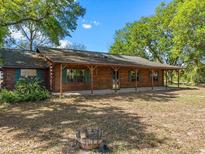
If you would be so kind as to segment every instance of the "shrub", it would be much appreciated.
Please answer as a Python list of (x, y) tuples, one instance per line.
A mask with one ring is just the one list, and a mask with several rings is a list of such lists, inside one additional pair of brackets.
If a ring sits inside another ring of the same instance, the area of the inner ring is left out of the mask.
[(20, 100), (18, 94), (12, 91), (6, 90), (8, 89), (5, 89), (1, 90), (0, 94), (0, 98), (1, 102), (12, 103), (18, 102)]
[(9, 91), (5, 89), (1, 91), (0, 96), (0, 98), (1, 102), (12, 103), (20, 102), (37, 101), (44, 100), (48, 98), (49, 97), (49, 93), (42, 85), (41, 87), (41, 82), (39, 79), (32, 77), (28, 77), (30, 78), (23, 78), (18, 81), (15, 86), (15, 91)]

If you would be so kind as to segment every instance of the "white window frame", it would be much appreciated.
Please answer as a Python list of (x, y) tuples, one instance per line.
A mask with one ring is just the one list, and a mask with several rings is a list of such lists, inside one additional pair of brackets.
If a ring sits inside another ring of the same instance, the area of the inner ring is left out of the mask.
[(20, 72), (20, 76), (23, 77), (33, 77), (37, 76), (37, 70), (35, 69), (21, 69)]

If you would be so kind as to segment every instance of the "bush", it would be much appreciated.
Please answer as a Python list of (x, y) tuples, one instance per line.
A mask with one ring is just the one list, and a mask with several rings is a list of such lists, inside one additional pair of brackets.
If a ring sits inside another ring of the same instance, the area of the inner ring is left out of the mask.
[(0, 98), (1, 102), (12, 103), (18, 102), (19, 101), (19, 97), (18, 94), (12, 91), (9, 91), (5, 89), (4, 89), (2, 90), (1, 90), (0, 94)]
[(41, 82), (39, 79), (32, 77), (28, 77), (30, 78), (23, 78), (18, 81), (15, 86), (15, 91), (9, 91), (5, 89), (1, 91), (0, 96), (0, 98), (1, 102), (12, 103), (20, 102), (37, 101), (44, 100), (48, 98), (49, 97), (49, 93), (42, 85), (41, 87)]

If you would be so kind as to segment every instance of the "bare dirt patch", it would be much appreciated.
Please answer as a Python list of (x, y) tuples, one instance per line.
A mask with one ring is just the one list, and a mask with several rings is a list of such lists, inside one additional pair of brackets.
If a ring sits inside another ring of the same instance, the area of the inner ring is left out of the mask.
[(112, 153), (192, 153), (203, 153), (205, 145), (205, 98), (205, 87), (195, 87), (176, 91), (160, 92), (149, 93), (129, 94), (98, 96), (75, 97), (62, 99), (54, 98), (46, 102), (29, 103), (9, 105), (0, 105), (0, 153), (78, 153), (82, 152), (75, 144), (74, 136), (77, 128), (84, 127), (97, 127), (103, 129), (107, 137), (107, 140), (112, 150)]

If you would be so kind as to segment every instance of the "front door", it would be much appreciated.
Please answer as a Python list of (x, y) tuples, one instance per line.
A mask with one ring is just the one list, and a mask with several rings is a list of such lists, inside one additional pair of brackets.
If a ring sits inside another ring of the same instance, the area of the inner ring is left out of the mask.
[(119, 76), (119, 70), (113, 70), (112, 73), (113, 89), (117, 90), (115, 89), (120, 89), (120, 85)]

